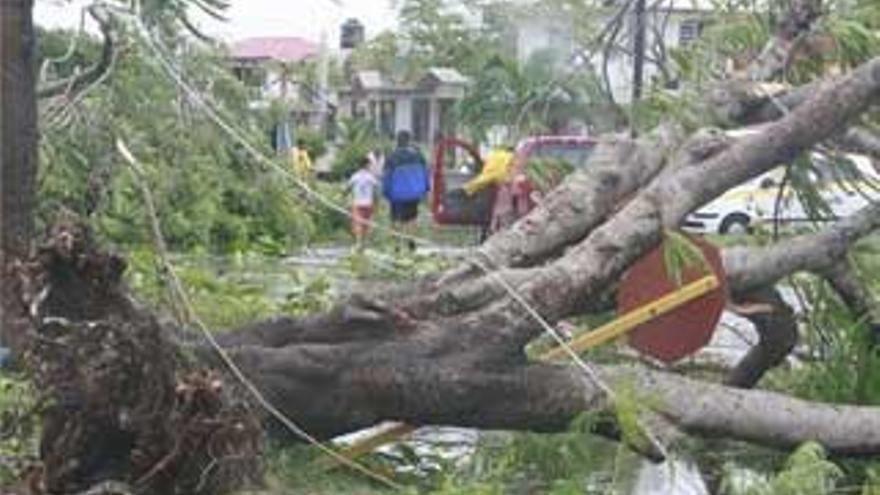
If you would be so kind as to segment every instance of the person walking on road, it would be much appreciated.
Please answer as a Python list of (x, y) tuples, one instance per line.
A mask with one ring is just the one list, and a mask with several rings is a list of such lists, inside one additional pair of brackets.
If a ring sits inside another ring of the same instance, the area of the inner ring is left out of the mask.
[(379, 186), (379, 181), (371, 171), (371, 160), (366, 156), (361, 162), (361, 167), (352, 176), (349, 180), (349, 185), (352, 195), (352, 230), (356, 240), (357, 249), (362, 249), (366, 236), (369, 232), (374, 206), (375, 191)]
[[(412, 236), (414, 232), (420, 203), (430, 190), (430, 177), (427, 162), (424, 156), (411, 142), (411, 134), (407, 131), (400, 131), (397, 135), (397, 148), (386, 158), (382, 180), (383, 194), (390, 204), (392, 225), (399, 229), (406, 234)], [(408, 247), (414, 251), (416, 246), (413, 239), (408, 239)]]

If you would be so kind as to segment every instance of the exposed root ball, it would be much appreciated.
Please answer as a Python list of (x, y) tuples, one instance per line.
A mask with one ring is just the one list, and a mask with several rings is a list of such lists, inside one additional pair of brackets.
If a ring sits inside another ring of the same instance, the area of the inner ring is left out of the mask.
[(53, 228), (49, 241), (33, 260), (19, 267), (17, 275), (23, 297), (21, 308), (31, 323), (23, 345), (25, 364), (39, 387), (50, 400), (44, 412), (40, 455), (42, 462), (41, 492), (62, 494), (83, 492), (109, 479), (127, 484), (135, 494), (224, 494), (260, 480), (263, 439), (260, 420), (217, 373), (195, 368), (151, 313), (134, 302), (121, 280), (125, 265), (121, 258), (97, 251), (85, 231), (72, 222)]

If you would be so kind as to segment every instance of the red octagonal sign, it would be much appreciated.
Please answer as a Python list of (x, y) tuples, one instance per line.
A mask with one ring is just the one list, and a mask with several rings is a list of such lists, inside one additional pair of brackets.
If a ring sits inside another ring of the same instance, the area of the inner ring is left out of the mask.
[[(727, 283), (719, 250), (701, 237), (687, 236), (700, 249), (720, 283), (718, 288), (641, 325), (630, 333), (629, 344), (638, 351), (667, 363), (673, 363), (696, 352), (708, 344), (720, 319), (727, 300)], [(624, 314), (654, 301), (681, 288), (667, 273), (662, 244), (635, 264), (625, 276), (618, 294), (618, 314)], [(681, 279), (683, 284), (688, 284), (706, 276), (705, 265), (701, 263), (684, 269)]]

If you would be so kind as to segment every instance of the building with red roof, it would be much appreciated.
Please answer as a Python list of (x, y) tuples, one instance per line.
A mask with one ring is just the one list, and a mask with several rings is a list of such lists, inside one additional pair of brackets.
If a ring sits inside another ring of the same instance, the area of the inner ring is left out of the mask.
[(231, 54), (233, 59), (240, 61), (262, 62), (271, 61), (284, 64), (297, 63), (303, 62), (320, 54), (321, 47), (317, 44), (299, 37), (256, 37), (244, 39), (234, 43), (231, 48)]
[(265, 108), (272, 100), (285, 102), (296, 122), (303, 123), (310, 123), (325, 117), (321, 112), (327, 107), (320, 103), (325, 102), (331, 106), (330, 95), (322, 95), (319, 87), (312, 87), (305, 83), (304, 76), (307, 64), (319, 61), (323, 49), (320, 44), (295, 36), (243, 38), (229, 46), (229, 55), (231, 70), (236, 77), (252, 90), (252, 108)]

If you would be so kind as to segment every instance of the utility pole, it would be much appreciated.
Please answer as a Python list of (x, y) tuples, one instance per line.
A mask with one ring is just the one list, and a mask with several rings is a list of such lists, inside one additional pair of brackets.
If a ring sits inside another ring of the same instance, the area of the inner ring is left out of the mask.
[[(634, 9), (634, 32), (633, 55), (633, 80), (631, 106), (634, 109), (636, 105), (641, 98), (643, 93), (644, 67), (645, 51), (646, 25), (646, 0), (635, 0)], [(633, 137), (636, 134), (635, 123), (631, 121), (631, 126)], [(636, 116), (633, 110), (632, 115)]]

